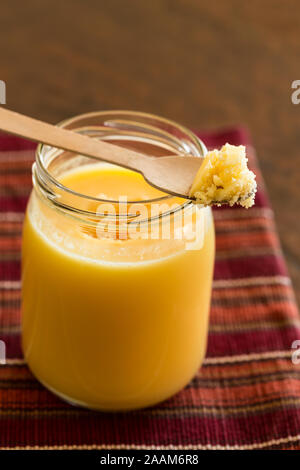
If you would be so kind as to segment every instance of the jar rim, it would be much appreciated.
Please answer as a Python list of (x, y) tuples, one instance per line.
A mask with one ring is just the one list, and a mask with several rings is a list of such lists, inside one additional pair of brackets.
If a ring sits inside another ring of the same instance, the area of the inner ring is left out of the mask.
[[(60, 121), (57, 125), (58, 127), (67, 128), (75, 124), (79, 120), (98, 118), (107, 116), (113, 118), (117, 116), (136, 118), (135, 124), (142, 126), (146, 126), (142, 119), (156, 122), (167, 128), (169, 127), (183, 134), (191, 141), (189, 154), (198, 157), (203, 157), (207, 151), (206, 147), (202, 140), (186, 127), (172, 120), (158, 116), (154, 114), (136, 111), (124, 110), (108, 110), (106, 111), (96, 111), (77, 115)], [(56, 150), (55, 148), (39, 142), (36, 152), (36, 162), (37, 170), (33, 168), (34, 180), (38, 180), (36, 173), (42, 173), (42, 180), (46, 188), (45, 194), (51, 193), (50, 186), (82, 199), (102, 203), (122, 204), (122, 201), (109, 199), (105, 199), (91, 196), (75, 191), (65, 186), (49, 172), (44, 160), (44, 157), (52, 150)], [(145, 204), (162, 202), (174, 197), (174, 196), (167, 194), (156, 198), (134, 201), (126, 201), (125, 204)], [(60, 206), (64, 210), (69, 210), (87, 216), (98, 216), (95, 212), (79, 209), (73, 206), (69, 206), (65, 204), (60, 204), (59, 201), (55, 201), (55, 206)], [(175, 136), (163, 129), (156, 127), (157, 131), (179, 142), (183, 145), (185, 143)], [(176, 211), (184, 208), (194, 203), (189, 200), (180, 205)], [(147, 125), (147, 127), (152, 129), (152, 133), (155, 129), (155, 125), (151, 126)], [(79, 132), (81, 128), (74, 127), (72, 130)], [(53, 203), (54, 197), (50, 198)], [(167, 211), (168, 215), (171, 212)]]

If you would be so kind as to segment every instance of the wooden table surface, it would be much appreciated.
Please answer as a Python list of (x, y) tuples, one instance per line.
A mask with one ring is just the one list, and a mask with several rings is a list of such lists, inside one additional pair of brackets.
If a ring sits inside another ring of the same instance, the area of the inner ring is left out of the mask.
[(55, 123), (67, 117), (84, 112), (105, 109), (128, 109), (152, 112), (178, 121), (192, 128), (208, 129), (239, 124), (247, 125), (251, 131), (274, 209), (283, 247), (299, 301), (300, 299), (300, 219), (299, 215), (300, 193), (299, 165), (300, 143), (300, 106), (291, 103), (291, 82), (300, 78), (300, 3), (296, 0), (222, 0), (217, 1), (185, 0), (33, 0), (11, 0), (0, 5), (0, 79), (5, 81), (7, 86), (7, 107)]

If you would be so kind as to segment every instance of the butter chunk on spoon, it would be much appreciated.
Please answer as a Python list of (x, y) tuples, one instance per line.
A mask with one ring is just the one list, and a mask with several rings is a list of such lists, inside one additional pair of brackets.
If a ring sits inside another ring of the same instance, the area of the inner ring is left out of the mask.
[[(192, 199), (205, 205), (210, 205), (214, 203), (230, 203), (230, 200), (221, 200), (219, 191), (217, 200), (209, 199), (209, 194), (202, 198), (200, 185), (202, 176), (200, 165), (208, 159), (188, 156), (181, 156), (151, 157), (129, 149), (83, 135), (79, 133), (52, 125), (0, 107), (0, 129), (7, 132), (38, 142), (86, 156), (124, 167), (139, 172), (149, 184), (166, 193), (183, 198)], [(241, 202), (245, 194), (237, 196), (235, 202)]]
[(254, 199), (257, 188), (254, 173), (248, 169), (247, 163), (246, 150), (244, 146), (237, 146), (226, 144), (219, 150), (213, 150), (207, 153), (205, 158), (193, 182), (189, 192), (190, 196), (195, 198), (197, 202), (206, 205), (210, 205), (214, 204), (219, 205), (227, 203), (231, 206), (235, 204), (239, 204), (247, 209), (254, 204)]

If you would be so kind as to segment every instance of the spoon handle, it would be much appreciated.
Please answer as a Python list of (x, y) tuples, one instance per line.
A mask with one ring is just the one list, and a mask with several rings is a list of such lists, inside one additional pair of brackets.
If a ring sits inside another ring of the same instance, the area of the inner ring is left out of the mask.
[(38, 142), (41, 142), (48, 145), (65, 150), (84, 155), (135, 170), (142, 170), (144, 161), (150, 158), (137, 152), (92, 138), (73, 131), (64, 129), (26, 116), (0, 107), (0, 129), (7, 132)]

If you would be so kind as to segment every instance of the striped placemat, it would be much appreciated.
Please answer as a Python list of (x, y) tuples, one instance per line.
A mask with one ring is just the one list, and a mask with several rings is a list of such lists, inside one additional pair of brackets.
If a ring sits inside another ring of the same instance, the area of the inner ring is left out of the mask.
[(132, 448), (193, 449), (300, 449), (300, 366), (292, 362), (292, 342), (300, 338), (300, 322), (291, 284), (286, 269), (274, 223), (273, 213), (268, 202), (254, 152), (244, 129), (233, 129), (228, 131), (201, 135), (209, 147), (219, 147), (224, 143), (247, 144), (252, 167), (257, 175), (259, 188), (255, 207), (248, 210), (237, 208), (219, 208), (214, 211), (217, 239), (217, 251), (207, 357), (203, 367), (189, 385), (173, 398), (153, 408), (134, 412), (109, 414), (93, 412), (69, 406), (42, 387), (32, 376), (23, 360), (20, 345), (20, 263), (21, 231), (24, 211), (31, 186), (31, 170), (35, 146), (27, 141), (0, 134), (0, 339), (4, 341), (7, 349), (7, 363), (0, 366), (0, 448), (75, 449), (128, 449)]

